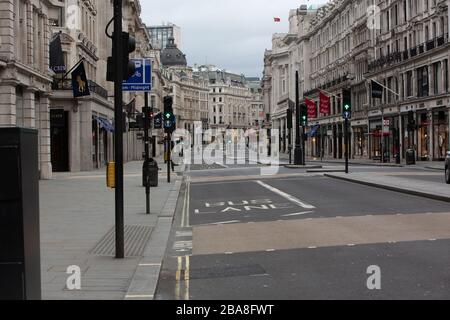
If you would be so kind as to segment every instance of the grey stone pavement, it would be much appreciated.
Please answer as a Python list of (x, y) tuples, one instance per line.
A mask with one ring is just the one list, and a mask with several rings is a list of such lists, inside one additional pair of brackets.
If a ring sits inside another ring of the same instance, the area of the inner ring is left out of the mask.
[[(402, 172), (356, 172), (347, 174), (343, 173), (326, 173), (325, 176), (357, 183), (403, 193), (420, 196), (427, 198), (449, 202), (450, 202), (450, 186), (444, 182), (444, 174), (437, 171), (436, 173), (418, 172), (413, 174)], [(436, 181), (422, 179), (423, 177), (427, 177), (431, 176), (436, 178)]]
[[(90, 252), (115, 225), (114, 201), (114, 190), (106, 187), (105, 170), (86, 173), (56, 174), (53, 180), (40, 182), (41, 251), (42, 289), (42, 297), (46, 300), (108, 300), (141, 298), (152, 299), (171, 225), (181, 184), (182, 177), (174, 173), (170, 184), (167, 183), (167, 172), (161, 159), (157, 159), (161, 168), (158, 188), (151, 188), (151, 215), (145, 214), (145, 189), (141, 187), (142, 177), (142, 162), (133, 162), (125, 165), (125, 226), (140, 226), (151, 231), (150, 235), (142, 245), (145, 249), (134, 256), (120, 260), (114, 259), (114, 253), (103, 252), (101, 256)], [(68, 290), (65, 285), (68, 278), (67, 270), (68, 266), (78, 266), (81, 270), (81, 290)], [(110, 248), (114, 248), (113, 242), (109, 241)], [(140, 284), (137, 289), (136, 282)]]
[[(418, 168), (422, 168), (438, 170), (444, 171), (444, 161), (417, 161), (416, 165), (406, 166), (405, 161), (404, 161), (399, 165), (394, 161), (386, 163), (369, 159), (350, 159), (349, 162), (350, 164), (361, 165), (366, 165), (386, 167), (401, 167)], [(314, 164), (344, 164), (344, 159), (325, 158), (322, 160), (319, 158), (312, 158), (308, 157), (307, 162)], [(288, 163), (289, 155), (285, 153), (280, 153), (280, 163), (284, 164)], [(292, 156), (292, 162), (293, 160), (293, 154)]]

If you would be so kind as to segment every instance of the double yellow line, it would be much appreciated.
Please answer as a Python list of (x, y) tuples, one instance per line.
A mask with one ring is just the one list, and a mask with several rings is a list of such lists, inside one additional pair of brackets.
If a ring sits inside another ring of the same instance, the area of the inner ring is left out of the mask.
[[(177, 257), (177, 262), (178, 262), (176, 274), (175, 296), (176, 300), (190, 300), (190, 256), (184, 256), (182, 257)], [(184, 265), (184, 269), (183, 268)], [(184, 274), (183, 273), (184, 270)]]
[[(178, 256), (177, 259), (176, 284), (175, 285), (175, 296), (176, 300), (189, 300), (190, 296), (190, 256)], [(183, 205), (181, 221), (181, 228), (189, 228), (190, 226), (189, 216), (190, 206), (190, 178), (189, 175), (186, 179), (186, 186)]]

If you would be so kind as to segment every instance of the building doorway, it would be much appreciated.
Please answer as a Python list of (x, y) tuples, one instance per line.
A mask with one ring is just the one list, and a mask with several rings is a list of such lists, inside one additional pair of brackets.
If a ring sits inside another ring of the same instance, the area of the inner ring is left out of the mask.
[(69, 138), (68, 129), (68, 112), (61, 109), (50, 109), (51, 147), (51, 159), (52, 167), (54, 172), (69, 172), (69, 151), (68, 142)]

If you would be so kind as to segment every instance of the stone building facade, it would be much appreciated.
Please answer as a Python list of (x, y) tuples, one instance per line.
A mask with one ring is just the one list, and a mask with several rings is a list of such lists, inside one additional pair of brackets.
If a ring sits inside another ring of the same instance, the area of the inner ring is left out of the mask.
[(196, 68), (196, 72), (199, 76), (207, 81), (209, 92), (209, 127), (212, 129), (217, 129), (222, 131), (226, 129), (246, 129), (251, 127), (250, 111), (252, 102), (252, 94), (244, 75), (238, 75), (221, 70), (211, 65), (201, 66)]
[[(270, 112), (275, 128), (280, 128), (280, 134), (285, 140), (283, 119), (287, 106), (283, 107), (285, 98), (293, 101), (291, 93), (287, 93), (283, 86), (290, 88), (294, 81), (295, 70), (300, 72), (300, 100), (307, 98), (318, 103), (320, 91), (331, 98), (331, 113), (326, 115), (318, 113), (318, 117), (310, 120), (308, 131), (307, 154), (312, 157), (342, 158), (344, 154), (344, 133), (342, 111), (342, 96), (344, 88), (352, 91), (352, 114), (350, 133), (350, 157), (380, 160), (383, 153), (385, 159), (392, 162), (398, 155), (404, 160), (407, 148), (415, 149), (417, 160), (443, 160), (449, 145), (449, 90), (448, 1), (429, 0), (423, 1), (410, 0), (388, 1), (341, 0), (331, 2), (315, 10), (309, 10), (304, 7), (291, 12), (290, 19), (291, 24), (289, 34), (275, 35), (272, 50), (266, 51), (263, 87), (265, 106)], [(385, 86), (382, 99), (372, 99), (371, 80), (375, 80)], [(412, 131), (408, 124), (412, 116), (416, 122)]]
[(6, 0), (0, 2), (0, 126), (15, 126), (39, 129), (39, 161), (40, 175), (42, 179), (48, 179), (52, 177), (52, 169), (50, 155), (50, 130), (49, 107), (50, 85), (52, 81), (51, 74), (49, 70), (49, 61), (48, 48), (50, 35), (49, 16), (49, 2), (42, 0)]

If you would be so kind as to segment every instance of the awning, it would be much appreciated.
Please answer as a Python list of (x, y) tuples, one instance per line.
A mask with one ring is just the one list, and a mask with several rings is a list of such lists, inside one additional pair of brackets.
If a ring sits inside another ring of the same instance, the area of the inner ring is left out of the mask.
[(114, 132), (114, 125), (108, 120), (104, 118), (100, 117), (94, 115), (93, 117), (100, 125), (103, 128), (107, 131), (110, 132)]

